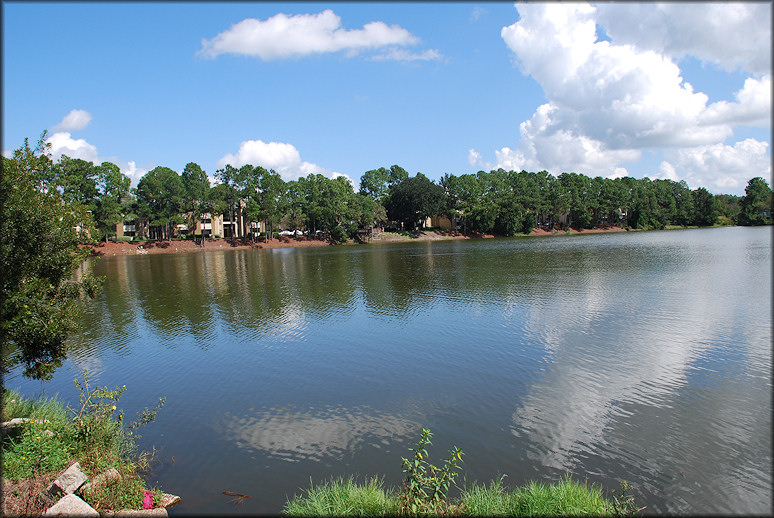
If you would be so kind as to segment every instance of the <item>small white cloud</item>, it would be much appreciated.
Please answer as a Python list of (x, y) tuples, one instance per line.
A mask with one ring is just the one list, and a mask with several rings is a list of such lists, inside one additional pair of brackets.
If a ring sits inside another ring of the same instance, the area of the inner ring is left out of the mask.
[(50, 152), (54, 161), (58, 160), (62, 155), (66, 155), (72, 158), (77, 158), (92, 162), (97, 163), (98, 156), (96, 147), (83, 139), (72, 139), (70, 132), (58, 132), (51, 135), (47, 138), (47, 142), (51, 144)]
[(472, 11), (470, 17), (471, 21), (477, 21), (481, 16), (486, 14), (488, 13), (487, 9), (484, 8), (480, 6), (475, 6)]
[(476, 151), (475, 149), (471, 148), (468, 153), (468, 163), (473, 167), (480, 163), (481, 159), (481, 154)]
[(250, 140), (241, 142), (236, 154), (227, 153), (217, 163), (217, 168), (223, 168), (227, 163), (237, 168), (247, 164), (264, 167), (266, 169), (273, 169), (282, 176), (285, 181), (295, 180), (313, 173), (319, 173), (332, 177), (333, 173), (310, 162), (302, 161), (299, 151), (292, 144), (275, 142), (266, 143), (261, 140)]
[(61, 122), (51, 128), (54, 132), (65, 132), (81, 130), (87, 126), (92, 119), (92, 115), (88, 111), (77, 109), (73, 109), (63, 118)]
[(135, 161), (127, 161), (121, 169), (123, 173), (130, 178), (132, 187), (136, 187), (142, 177), (147, 173), (149, 169), (137, 168)]
[(666, 161), (664, 161), (660, 164), (658, 173), (652, 176), (655, 179), (666, 179), (676, 181), (680, 181), (680, 177), (679, 177), (675, 168), (672, 164)]
[(408, 31), (396, 25), (389, 26), (382, 22), (370, 22), (361, 29), (344, 29), (341, 25), (341, 18), (329, 9), (317, 14), (300, 14), (291, 16), (280, 13), (266, 20), (246, 19), (233, 25), (227, 30), (220, 33), (212, 39), (203, 39), (199, 55), (214, 58), (222, 54), (233, 54), (257, 57), (265, 61), (306, 56), (310, 54), (334, 52), (345, 50), (353, 54), (363, 50), (397, 45), (402, 46), (415, 44), (420, 40)]
[(425, 61), (440, 60), (444, 57), (435, 49), (429, 49), (419, 53), (413, 53), (404, 49), (394, 48), (385, 53), (376, 55), (371, 58), (375, 60), (412, 61)]
[(615, 167), (614, 172), (606, 177), (606, 178), (611, 179), (622, 178), (628, 176), (629, 176), (628, 170), (626, 168), (620, 167)]

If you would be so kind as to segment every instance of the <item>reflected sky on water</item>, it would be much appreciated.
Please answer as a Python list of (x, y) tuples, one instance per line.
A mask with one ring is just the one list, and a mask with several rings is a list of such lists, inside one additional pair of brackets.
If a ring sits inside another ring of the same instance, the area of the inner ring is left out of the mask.
[[(107, 258), (97, 264), (97, 273), (108, 276), (103, 294), (85, 304), (84, 331), (73, 337), (71, 357), (44, 390), (68, 401), (78, 400), (71, 380), (87, 367), (95, 383), (128, 386), (122, 404), (130, 416), (165, 394), (168, 404), (142, 433), (141, 445), (161, 447), (152, 481), (183, 497), (180, 513), (275, 513), (299, 489), (337, 475), (384, 475), (387, 486), (401, 484), (400, 459), (426, 426), (436, 434), (429, 454), (439, 462), (454, 444), (466, 451), (463, 476), (484, 482), (508, 473), (507, 486), (535, 479), (556, 480), (567, 472), (614, 490), (621, 479), (632, 483), (638, 503), (657, 513), (763, 513), (771, 506), (771, 228), (721, 228), (712, 229), (316, 248), (234, 251)], [(34, 396), (41, 387), (12, 373), (6, 384)], [(221, 492), (233, 491), (253, 496), (235, 507)]]

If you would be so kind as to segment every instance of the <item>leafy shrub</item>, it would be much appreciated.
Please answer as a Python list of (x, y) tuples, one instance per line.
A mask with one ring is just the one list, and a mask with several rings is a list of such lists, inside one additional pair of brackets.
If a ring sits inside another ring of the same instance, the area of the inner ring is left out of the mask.
[(338, 225), (332, 229), (330, 233), (331, 239), (334, 243), (341, 243), (347, 240), (347, 233), (345, 229), (340, 225)]
[(450, 452), (450, 457), (444, 461), (443, 467), (439, 468), (428, 462), (426, 446), (431, 444), (432, 431), (423, 428), (420, 438), (415, 447), (409, 450), (415, 452), (412, 459), (402, 458), (403, 464), (403, 472), (407, 474), (402, 492), (399, 496), (401, 514), (417, 515), (431, 512), (436, 513), (444, 510), (447, 505), (446, 500), (447, 493), (458, 474), (455, 470), (461, 469), (457, 464), (462, 461), (462, 450), (456, 447)]

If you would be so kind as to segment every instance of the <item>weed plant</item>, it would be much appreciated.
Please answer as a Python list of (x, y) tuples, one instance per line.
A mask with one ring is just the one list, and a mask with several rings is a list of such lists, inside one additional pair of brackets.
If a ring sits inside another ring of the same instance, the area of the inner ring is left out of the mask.
[[(123, 412), (116, 408), (125, 386), (109, 390), (105, 387), (93, 388), (89, 385), (88, 372), (84, 372), (83, 381), (76, 379), (75, 383), (81, 393), (78, 408), (67, 407), (55, 398), (26, 399), (13, 390), (4, 389), (2, 396), (2, 420), (6, 421), (18, 417), (32, 418), (30, 422), (4, 432), (2, 438), (2, 475), (13, 485), (29, 479), (44, 476), (51, 481), (76, 460), (90, 479), (114, 467), (121, 476), (98, 490), (81, 494), (85, 501), (99, 512), (126, 508), (142, 509), (144, 482), (141, 477), (148, 467), (153, 454), (138, 454), (132, 429), (153, 420), (164, 399), (152, 410), (146, 409), (138, 415), (138, 421), (124, 426)], [(35, 495), (17, 495), (3, 491), (4, 510), (14, 508), (6, 506), (6, 497), (31, 497)], [(161, 491), (153, 487), (154, 501), (160, 501)], [(30, 506), (16, 505), (16, 509), (26, 509)]]

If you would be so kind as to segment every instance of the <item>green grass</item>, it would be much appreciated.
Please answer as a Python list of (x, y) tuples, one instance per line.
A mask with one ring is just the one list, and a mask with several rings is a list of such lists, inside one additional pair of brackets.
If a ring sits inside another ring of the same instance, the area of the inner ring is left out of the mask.
[(31, 476), (36, 472), (47, 472), (66, 468), (73, 446), (69, 438), (69, 418), (62, 403), (54, 398), (44, 398), (34, 401), (22, 397), (14, 391), (4, 390), (2, 401), (2, 422), (21, 417), (29, 418), (35, 421), (7, 431), (2, 437), (3, 467), (3, 476), (12, 482)]
[(376, 516), (395, 515), (398, 509), (397, 500), (383, 489), (383, 481), (378, 478), (367, 479), (364, 485), (357, 484), (352, 477), (335, 479), (316, 486), (310, 480), (310, 488), (302, 495), (296, 496), (286, 504), (285, 513), (291, 516)]
[[(13, 484), (25, 480), (43, 476), (53, 480), (74, 462), (79, 462), (83, 472), (91, 478), (114, 467), (122, 477), (101, 490), (79, 495), (96, 510), (142, 509), (144, 483), (140, 475), (148, 468), (149, 455), (136, 452), (135, 439), (124, 427), (121, 412), (116, 413), (117, 392), (94, 392), (81, 411), (71, 409), (55, 398), (28, 399), (13, 390), (2, 389), (2, 422), (21, 416), (35, 420), (5, 431), (2, 436), (2, 476)], [(153, 487), (157, 502), (162, 492)]]
[[(612, 502), (604, 498), (601, 488), (574, 480), (568, 476), (558, 482), (549, 484), (534, 481), (513, 491), (506, 490), (499, 481), (484, 485), (475, 484), (468, 489), (464, 489), (458, 501), (450, 502), (447, 511), (451, 514), (467, 516), (600, 516), (617, 514)], [(396, 515), (399, 509), (397, 492), (384, 490), (382, 481), (377, 478), (366, 481), (365, 485), (357, 485), (351, 477), (346, 479), (341, 478), (315, 486), (311, 484), (308, 490), (288, 501), (283, 512), (290, 516), (375, 516)]]

